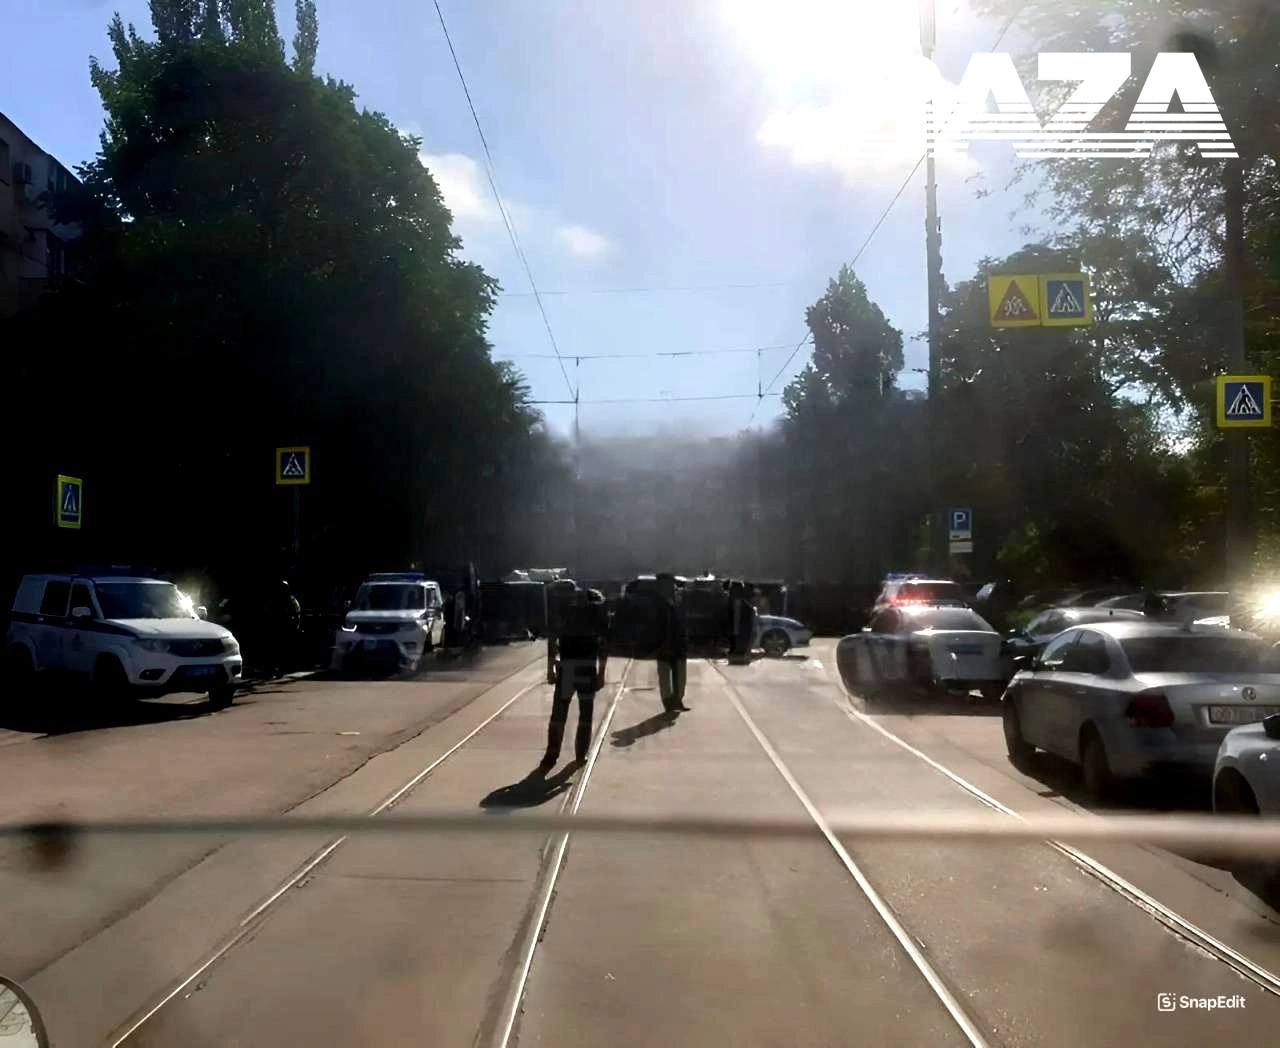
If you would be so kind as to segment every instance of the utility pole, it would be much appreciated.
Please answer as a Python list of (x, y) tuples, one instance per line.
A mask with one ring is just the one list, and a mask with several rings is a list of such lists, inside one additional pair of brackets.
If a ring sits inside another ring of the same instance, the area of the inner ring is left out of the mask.
[[(1251, 571), (1254, 546), (1250, 515), (1249, 458), (1249, 430), (1231, 429), (1224, 433), (1227, 449), (1227, 485), (1225, 542), (1226, 582), (1231, 594), (1231, 615), (1237, 622), (1244, 607), (1245, 591)], [(1244, 159), (1226, 160), (1224, 175), (1225, 246), (1224, 271), (1227, 299), (1227, 373), (1239, 374), (1247, 371), (1243, 305), (1245, 257), (1244, 224), (1245, 195), (1243, 169)]]
[[(927, 434), (926, 473), (930, 503), (929, 530), (930, 570), (938, 577), (948, 577), (950, 560), (945, 508), (941, 504), (941, 479), (938, 461), (940, 448), (941, 378), (940, 352), (941, 335), (939, 310), (942, 287), (941, 232), (937, 201), (936, 164), (932, 149), (926, 152), (926, 244), (928, 319), (927, 330), (929, 359), (928, 364)], [(935, 0), (920, 0), (920, 30), (922, 55), (932, 62), (936, 45)]]

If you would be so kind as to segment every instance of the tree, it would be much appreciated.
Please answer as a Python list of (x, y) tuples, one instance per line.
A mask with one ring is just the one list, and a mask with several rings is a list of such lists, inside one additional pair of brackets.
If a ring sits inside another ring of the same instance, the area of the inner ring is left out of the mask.
[(99, 155), (81, 171), (86, 191), (57, 205), (85, 226), (86, 281), (41, 317), (73, 357), (34, 363), (28, 382), (75, 382), (83, 391), (79, 431), (111, 437), (92, 447), (81, 438), (73, 454), (101, 493), (92, 536), (113, 559), (129, 548), (152, 561), (182, 558), (201, 546), (272, 563), (289, 540), (291, 502), (272, 486), (265, 468), (273, 447), (300, 442), (314, 447), (315, 478), (304, 499), (304, 559), (313, 569), (352, 572), (380, 565), (479, 556), (510, 500), (519, 496), (521, 464), (546, 461), (539, 419), (517, 372), (492, 360), (485, 332), (496, 285), (479, 267), (462, 260), (438, 186), (418, 159), (418, 141), (400, 135), (383, 115), (356, 108), (353, 87), (311, 75), (317, 33), (313, 4), (301, 1), (293, 65), (285, 64), (272, 5), (266, 0), (152, 0), (153, 40), (115, 18), (108, 29), (116, 67), (90, 64), (107, 115)]

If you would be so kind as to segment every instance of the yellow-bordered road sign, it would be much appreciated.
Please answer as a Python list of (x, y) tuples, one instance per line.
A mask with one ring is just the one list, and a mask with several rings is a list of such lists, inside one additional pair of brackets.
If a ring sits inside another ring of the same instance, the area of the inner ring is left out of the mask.
[(1272, 377), (1265, 375), (1221, 375), (1216, 378), (1216, 412), (1218, 428), (1266, 428), (1272, 426), (1271, 393)]
[(1082, 273), (1040, 274), (1039, 279), (1038, 296), (1041, 321), (1044, 326), (1089, 326), (1092, 322), (1092, 311), (1091, 291), (1087, 275)]
[(57, 474), (56, 483), (55, 508), (55, 520), (58, 528), (81, 529), (83, 514), (83, 478)]
[(991, 274), (988, 278), (989, 316), (992, 327), (1005, 328), (1040, 326), (1041, 320), (1038, 305), (1038, 277), (1033, 274), (997, 275)]
[(311, 481), (311, 457), (309, 445), (276, 448), (276, 457), (275, 484), (280, 485), (308, 485)]

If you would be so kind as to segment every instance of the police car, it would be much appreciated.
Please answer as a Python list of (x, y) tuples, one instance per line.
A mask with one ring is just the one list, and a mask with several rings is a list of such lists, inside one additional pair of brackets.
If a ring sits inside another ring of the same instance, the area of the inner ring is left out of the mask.
[(444, 630), (443, 597), (440, 585), (420, 572), (371, 574), (360, 587), (335, 637), (331, 668), (338, 672), (358, 664), (381, 663), (411, 670), (419, 668), (427, 655), (442, 643)]
[(215, 707), (230, 705), (243, 668), (238, 642), (227, 628), (205, 621), (191, 602), (173, 583), (142, 576), (50, 574), (23, 577), (14, 600), (7, 637), (8, 666), (19, 679), (37, 673), (64, 671), (90, 679), (101, 693), (115, 697), (128, 694), (151, 695), (182, 691), (207, 692)]

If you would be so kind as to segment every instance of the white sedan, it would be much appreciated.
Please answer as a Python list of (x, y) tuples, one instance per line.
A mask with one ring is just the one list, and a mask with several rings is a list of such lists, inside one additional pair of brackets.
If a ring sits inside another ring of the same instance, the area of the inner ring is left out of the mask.
[(808, 646), (813, 636), (813, 631), (797, 620), (786, 617), (760, 614), (756, 616), (757, 622), (756, 632), (752, 647), (762, 649), (768, 656), (778, 658), (791, 648)]
[(1258, 723), (1244, 725), (1229, 731), (1222, 741), (1215, 764), (1213, 783), (1213, 803), (1215, 812), (1245, 814), (1280, 815), (1280, 714), (1275, 714)]
[(837, 647), (837, 663), (843, 679), (851, 689), (869, 696), (895, 682), (964, 693), (978, 688), (989, 699), (998, 697), (1002, 691), (1001, 638), (998, 632), (974, 611), (961, 607), (919, 605), (886, 608), (876, 612), (863, 632), (842, 638)]

